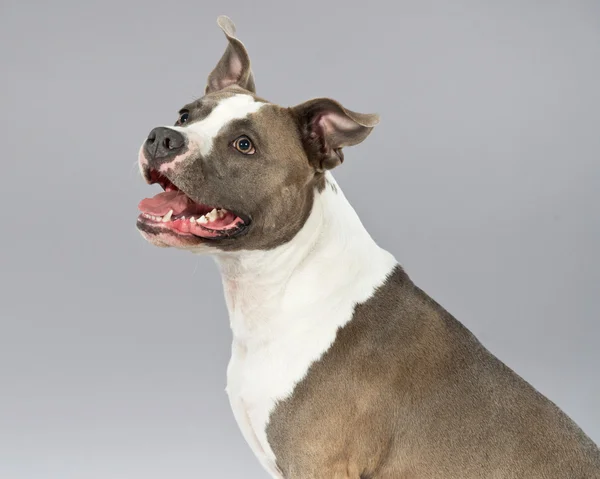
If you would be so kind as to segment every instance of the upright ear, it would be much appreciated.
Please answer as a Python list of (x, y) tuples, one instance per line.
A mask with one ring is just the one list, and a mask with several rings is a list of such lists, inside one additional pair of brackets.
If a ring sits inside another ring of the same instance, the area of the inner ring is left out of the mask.
[(208, 77), (205, 93), (209, 93), (218, 91), (231, 85), (235, 84), (255, 94), (255, 87), (254, 78), (251, 69), (249, 56), (242, 42), (235, 37), (236, 31), (234, 23), (226, 16), (223, 15), (218, 17), (217, 23), (226, 35), (229, 43), (222, 57), (215, 68)]
[(342, 148), (346, 146), (352, 146), (362, 142), (379, 122), (379, 116), (375, 114), (361, 114), (347, 109), (335, 100), (324, 98), (320, 98), (307, 101), (292, 108), (298, 121), (306, 150), (313, 165), (318, 171), (328, 170), (342, 163), (344, 158)]

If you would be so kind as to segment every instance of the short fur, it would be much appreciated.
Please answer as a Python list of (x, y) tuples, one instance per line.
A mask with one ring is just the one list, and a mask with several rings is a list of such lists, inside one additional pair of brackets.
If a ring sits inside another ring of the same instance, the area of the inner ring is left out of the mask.
[[(213, 240), (179, 233), (162, 224), (138, 218), (138, 227), (145, 238), (157, 246), (172, 246), (214, 256), (220, 268), (233, 336), (227, 389), (233, 412), (245, 439), (271, 477), (293, 479), (600, 479), (600, 450), (561, 410), (484, 348), (468, 330), (413, 283), (391, 254), (375, 244), (329, 171), (343, 162), (342, 149), (364, 141), (378, 121), (377, 115), (352, 112), (334, 100), (319, 98), (288, 109), (257, 97), (249, 57), (228, 17), (218, 18), (228, 41), (227, 49), (208, 79), (204, 97), (182, 108), (189, 120), (169, 128), (178, 148), (158, 150), (150, 137), (140, 149), (140, 169), (147, 179), (158, 170), (193, 201), (239, 212), (248, 220), (242, 234)], [(232, 142), (242, 134), (251, 137), (257, 151), (248, 157), (232, 148)]]
[(466, 328), (414, 284), (399, 266), (372, 298), (357, 306), (352, 320), (339, 331), (335, 343), (310, 370), (291, 396), (277, 406), (271, 418), (268, 435), (285, 478), (377, 478), (478, 479), (482, 478), (523, 479), (600, 479), (600, 454), (596, 446), (564, 413), (490, 353)]

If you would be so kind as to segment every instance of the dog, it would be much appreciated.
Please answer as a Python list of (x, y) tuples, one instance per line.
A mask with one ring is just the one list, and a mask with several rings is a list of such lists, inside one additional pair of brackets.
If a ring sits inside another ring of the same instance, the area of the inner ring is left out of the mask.
[(139, 151), (139, 168), (148, 184), (161, 184), (163, 192), (141, 201), (137, 227), (150, 244), (213, 255), (220, 269), (233, 338), (231, 359), (227, 369), (227, 394), (241, 432), (262, 465), (276, 479), (600, 479), (600, 450), (568, 416), (494, 356), (466, 328), (410, 280), (392, 254), (379, 247), (369, 235), (330, 172), (344, 161), (343, 149), (363, 142), (378, 123), (378, 116), (351, 111), (333, 99), (317, 98), (287, 109), (257, 97), (249, 56), (230, 19), (222, 15), (217, 21), (228, 41), (224, 54), (208, 78), (204, 96), (180, 109), (175, 125), (153, 128)]

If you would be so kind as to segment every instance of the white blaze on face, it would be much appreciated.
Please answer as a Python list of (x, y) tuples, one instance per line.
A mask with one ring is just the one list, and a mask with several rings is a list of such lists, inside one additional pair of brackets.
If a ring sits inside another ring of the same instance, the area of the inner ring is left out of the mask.
[[(222, 128), (234, 120), (245, 118), (249, 115), (256, 112), (267, 103), (255, 100), (250, 94), (237, 94), (221, 101), (211, 112), (207, 117), (186, 127), (164, 125), (164, 127), (179, 131), (188, 137), (189, 147), (187, 153), (175, 158), (171, 162), (162, 164), (159, 168), (160, 173), (164, 173), (198, 153), (203, 156), (209, 155), (216, 137)], [(142, 174), (149, 161), (144, 154), (144, 145), (141, 146), (138, 156), (138, 165)]]
[(204, 156), (210, 154), (213, 144), (215, 138), (221, 129), (234, 120), (245, 118), (249, 115), (258, 111), (265, 103), (256, 101), (252, 96), (245, 94), (238, 94), (221, 101), (206, 118), (180, 129), (190, 135), (191, 139), (199, 145), (199, 153)]

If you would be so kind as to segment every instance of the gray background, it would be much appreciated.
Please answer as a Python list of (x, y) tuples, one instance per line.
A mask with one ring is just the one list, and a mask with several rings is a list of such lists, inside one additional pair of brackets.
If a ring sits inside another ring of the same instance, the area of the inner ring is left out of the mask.
[(206, 77), (227, 45), (214, 20), (222, 12), (233, 18), (252, 58), (260, 95), (288, 106), (316, 96), (332, 96), (353, 110), (382, 113), (382, 123), (365, 143), (349, 151), (336, 177), (377, 242), (394, 253), (415, 281), (477, 334), (486, 346), (569, 413), (596, 442), (600, 442), (600, 318), (600, 227), (597, 214), (600, 201), (600, 1), (477, 1), (255, 2), (74, 1), (24, 2), (2, 0), (0, 7), (0, 107), (2, 229), (0, 255), (0, 477), (8, 479), (266, 478), (235, 425), (224, 390), (230, 335), (218, 272), (211, 259), (146, 245), (134, 228), (138, 201), (157, 192), (143, 183), (134, 164), (139, 145), (153, 126), (172, 123), (180, 106), (202, 93)]

